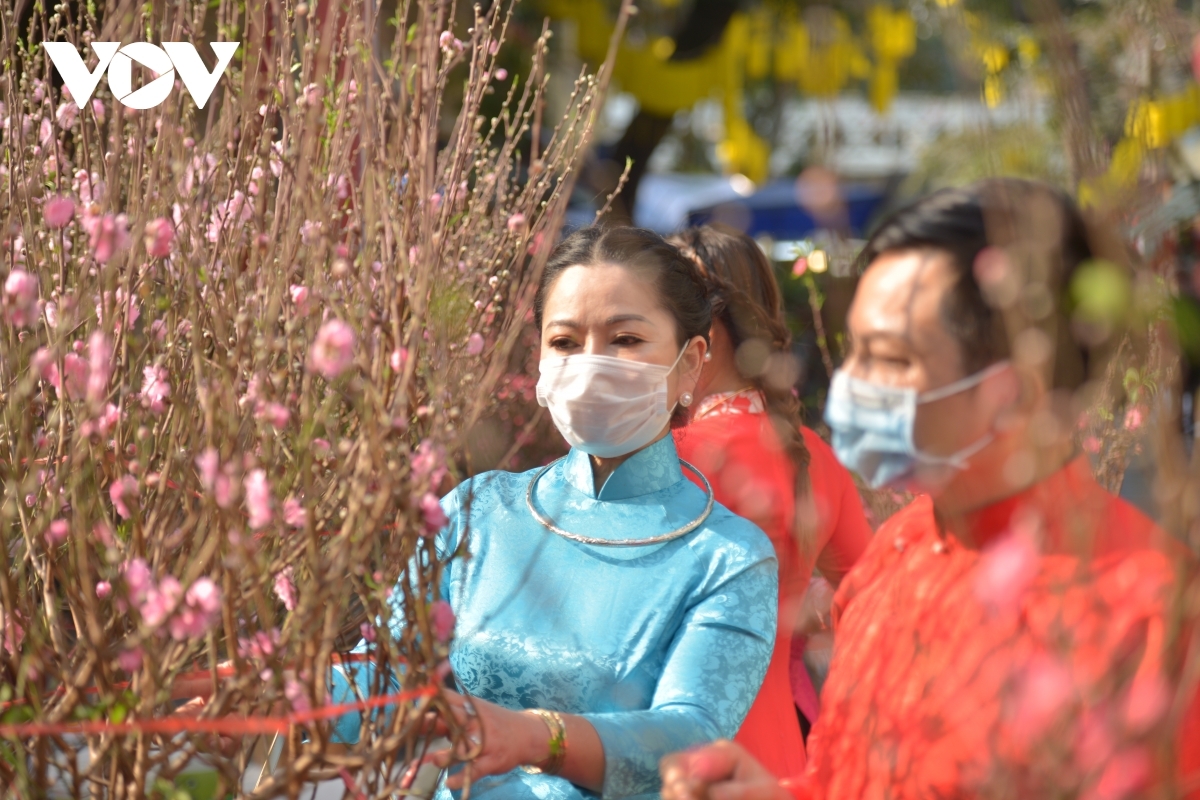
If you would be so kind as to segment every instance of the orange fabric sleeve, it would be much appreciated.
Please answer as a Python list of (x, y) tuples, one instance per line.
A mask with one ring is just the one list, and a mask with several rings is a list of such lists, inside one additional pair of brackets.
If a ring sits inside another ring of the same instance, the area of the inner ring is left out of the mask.
[(872, 532), (865, 515), (860, 497), (849, 473), (837, 459), (830, 446), (808, 427), (802, 427), (802, 432), (805, 444), (810, 454), (809, 475), (813, 498), (821, 532), (817, 546), (816, 566), (835, 589), (850, 569), (861, 557), (872, 538)]

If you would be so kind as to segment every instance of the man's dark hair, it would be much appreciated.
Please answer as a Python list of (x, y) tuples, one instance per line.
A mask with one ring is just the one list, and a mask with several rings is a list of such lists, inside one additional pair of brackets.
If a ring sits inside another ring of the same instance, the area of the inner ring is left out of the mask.
[(942, 189), (891, 215), (877, 229), (861, 252), (859, 264), (864, 269), (885, 252), (930, 249), (946, 252), (958, 278), (943, 300), (941, 312), (946, 328), (960, 344), (964, 371), (970, 374), (1011, 356), (1011, 337), (1017, 333), (1006, 316), (980, 284), (976, 269), (976, 259), (986, 247), (1004, 247), (1019, 274), (1021, 298), (1032, 281), (1040, 281), (1051, 302), (1048, 318), (1028, 320), (1046, 332), (1055, 344), (1052, 388), (1076, 389), (1087, 379), (1088, 351), (1071, 335), (1069, 290), (1077, 267), (1093, 258), (1087, 225), (1073, 201), (1058, 189), (1031, 181), (1012, 179), (987, 179), (963, 188)]

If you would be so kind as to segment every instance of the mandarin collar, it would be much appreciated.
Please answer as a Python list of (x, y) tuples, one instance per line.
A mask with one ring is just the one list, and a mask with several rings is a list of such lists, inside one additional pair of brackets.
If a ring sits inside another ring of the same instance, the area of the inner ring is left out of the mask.
[(563, 475), (566, 482), (578, 491), (595, 500), (604, 501), (620, 500), (652, 494), (668, 488), (684, 479), (673, 437), (667, 435), (626, 459), (606, 480), (598, 494), (595, 490), (592, 470), (589, 455), (573, 447), (563, 462)]
[[(1068, 515), (1089, 511), (1090, 500), (1103, 490), (1094, 479), (1087, 456), (1077, 456), (1042, 480), (1019, 492), (966, 515), (965, 522), (976, 545), (981, 548), (1011, 529), (1018, 513), (1035, 512), (1046, 525), (1049, 531), (1057, 532)], [(1045, 542), (1052, 550), (1062, 546), (1063, 542)]]

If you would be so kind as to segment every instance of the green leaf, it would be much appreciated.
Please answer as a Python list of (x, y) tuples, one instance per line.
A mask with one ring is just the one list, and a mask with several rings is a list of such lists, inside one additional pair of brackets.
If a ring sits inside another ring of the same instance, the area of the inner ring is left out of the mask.
[(406, 34), (406, 44), (411, 44), (414, 40), (417, 29), (417, 24), (413, 22), (409, 27)]

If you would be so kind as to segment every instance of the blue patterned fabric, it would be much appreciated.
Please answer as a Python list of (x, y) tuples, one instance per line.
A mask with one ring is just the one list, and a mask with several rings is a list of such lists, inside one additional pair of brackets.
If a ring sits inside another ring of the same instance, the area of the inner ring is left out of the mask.
[[(669, 543), (638, 547), (604, 547), (576, 543), (548, 531), (531, 516), (524, 498), (533, 473), (490, 472), (463, 483), (442, 501), (450, 523), (437, 540), (440, 558), (454, 552), (465, 535), (470, 556), (449, 562), (442, 597), (452, 604), (458, 621), (451, 659), (458, 680), (470, 693), (511, 709), (542, 707), (584, 716), (593, 724), (603, 744), (606, 762), (603, 798), (656, 797), (659, 789), (658, 762), (665, 754), (736, 733), (763, 680), (774, 640), (777, 608), (777, 566), (770, 540), (755, 526), (717, 504), (701, 528)], [(672, 438), (667, 436), (626, 460), (596, 494), (588, 455), (574, 450), (539, 479), (534, 501), (560, 528), (593, 537), (642, 538), (670, 531), (698, 517), (707, 501), (703, 492), (683, 476)], [(474, 782), (472, 798), (570, 800), (596, 796), (560, 778), (515, 772)], [(356, 740), (360, 720), (355, 714), (338, 721), (337, 739)], [(335, 702), (348, 694), (334, 686)], [(442, 788), (438, 798), (449, 800), (451, 793)]]

